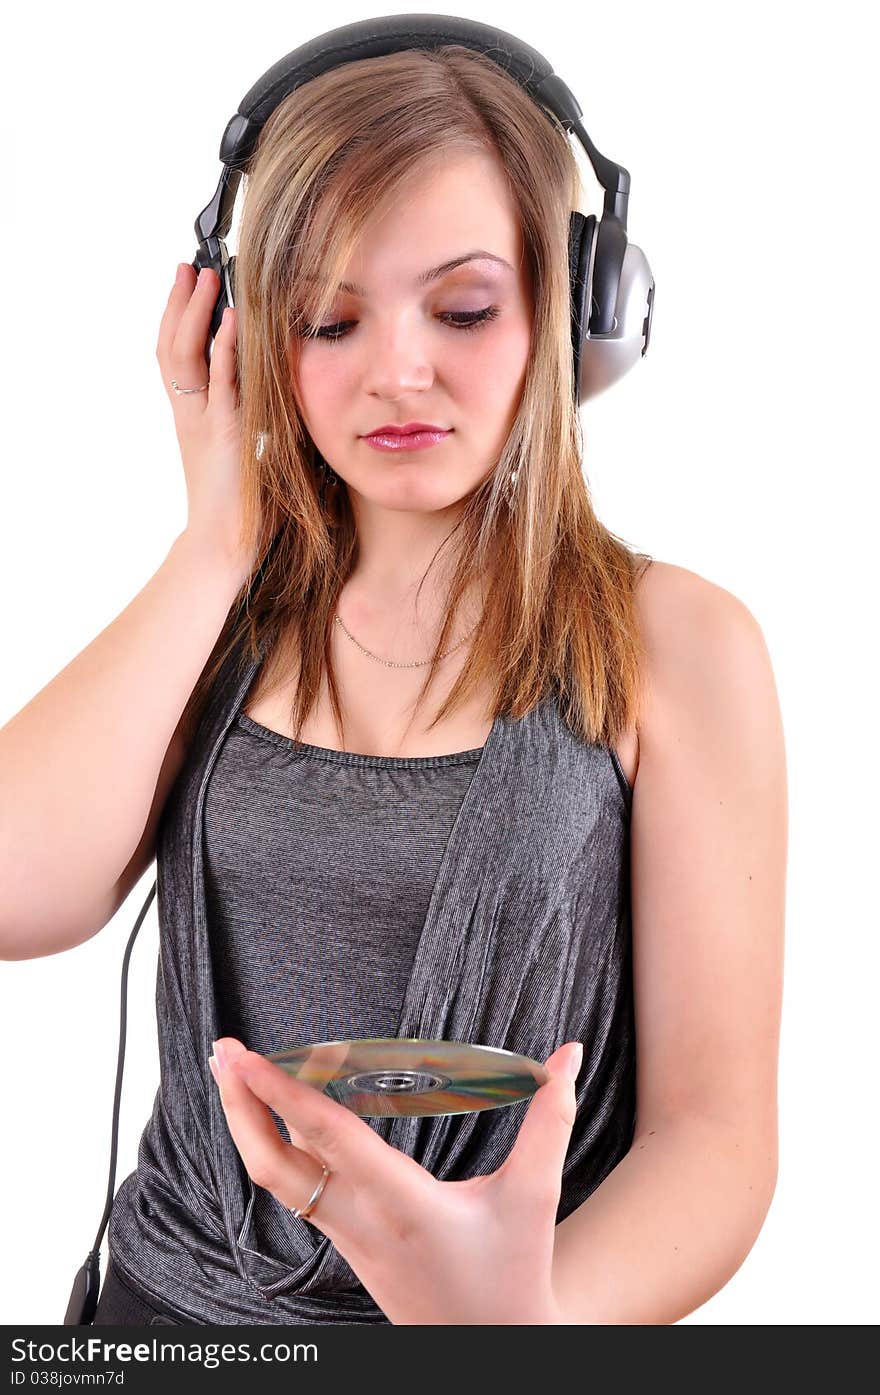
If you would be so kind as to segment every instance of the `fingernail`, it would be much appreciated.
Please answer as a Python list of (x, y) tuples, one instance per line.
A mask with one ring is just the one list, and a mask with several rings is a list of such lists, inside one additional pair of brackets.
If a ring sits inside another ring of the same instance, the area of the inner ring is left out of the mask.
[(583, 1043), (578, 1043), (576, 1050), (569, 1056), (567, 1063), (567, 1074), (569, 1079), (574, 1080), (576, 1079), (582, 1063), (583, 1055)]
[(212, 1055), (208, 1060), (208, 1064), (215, 1081), (219, 1086), (219, 1069), (215, 1057)]
[(228, 1060), (225, 1049), (218, 1041), (212, 1041), (212, 1049), (218, 1066), (221, 1071), (226, 1067)]
[(186, 264), (180, 263), (182, 264), (178, 264), (176, 275), (176, 283), (181, 283), (185, 280), (186, 272)]

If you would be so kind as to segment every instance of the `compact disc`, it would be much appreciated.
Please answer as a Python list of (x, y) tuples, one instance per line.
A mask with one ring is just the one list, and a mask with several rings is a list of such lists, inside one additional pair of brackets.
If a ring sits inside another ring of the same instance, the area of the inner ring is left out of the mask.
[(457, 1041), (408, 1038), (372, 1038), (312, 1043), (269, 1054), (268, 1058), (300, 1081), (322, 1091), (361, 1117), (412, 1116), (440, 1116), (504, 1107), (530, 1097), (551, 1076), (544, 1066), (528, 1057), (502, 1049)]

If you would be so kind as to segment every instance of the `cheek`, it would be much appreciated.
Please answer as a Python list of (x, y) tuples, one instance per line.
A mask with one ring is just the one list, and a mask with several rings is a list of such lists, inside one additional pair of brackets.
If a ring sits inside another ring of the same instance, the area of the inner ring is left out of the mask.
[(305, 415), (313, 420), (319, 420), (331, 428), (337, 412), (338, 405), (350, 388), (351, 372), (346, 369), (340, 357), (334, 358), (332, 353), (310, 352), (306, 350), (301, 357), (297, 376), (298, 388)]
[(530, 352), (531, 336), (528, 324), (511, 328), (504, 334), (487, 334), (482, 345), (475, 344), (472, 351), (461, 364), (460, 380), (464, 391), (469, 397), (506, 409), (513, 398), (518, 398), (522, 391)]

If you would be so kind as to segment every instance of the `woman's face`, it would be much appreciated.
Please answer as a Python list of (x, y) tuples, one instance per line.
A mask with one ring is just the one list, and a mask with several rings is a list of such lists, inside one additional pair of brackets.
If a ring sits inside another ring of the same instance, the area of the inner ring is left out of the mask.
[[(500, 170), (490, 157), (473, 153), (413, 179), (388, 213), (370, 222), (317, 338), (299, 340), (298, 388), (307, 429), (319, 451), (348, 486), (356, 512), (360, 504), (421, 513), (449, 508), (471, 492), (493, 468), (508, 437), (522, 394), (531, 339), (532, 315), (531, 290), (515, 208)], [(449, 432), (427, 449), (379, 450), (363, 439), (382, 426), (424, 422)], [(471, 259), (427, 281), (421, 279), (432, 269), (476, 252), (494, 256)], [(457, 327), (473, 319), (474, 328)]]

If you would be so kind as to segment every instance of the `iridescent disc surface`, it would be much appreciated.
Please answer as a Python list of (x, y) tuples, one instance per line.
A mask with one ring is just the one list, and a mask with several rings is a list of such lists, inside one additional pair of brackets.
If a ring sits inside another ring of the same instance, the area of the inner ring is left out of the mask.
[(361, 1117), (412, 1116), (434, 1116), (463, 1113), (503, 1107), (530, 1097), (550, 1076), (543, 1065), (527, 1057), (503, 1049), (456, 1041), (400, 1038), (372, 1038), (313, 1043), (273, 1053), (266, 1057), (302, 1082), (326, 1093)]

